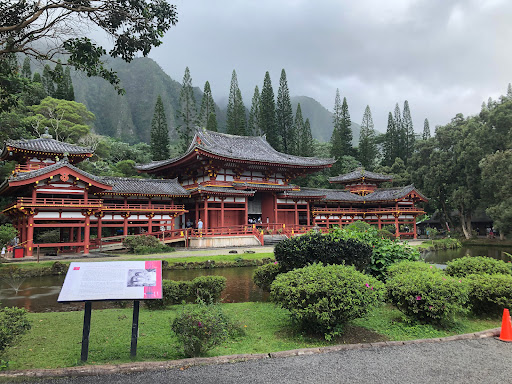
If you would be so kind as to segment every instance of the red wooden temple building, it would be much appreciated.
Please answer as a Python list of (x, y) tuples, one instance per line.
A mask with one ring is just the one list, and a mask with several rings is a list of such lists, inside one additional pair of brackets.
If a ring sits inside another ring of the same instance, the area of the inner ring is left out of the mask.
[[(289, 155), (274, 150), (263, 137), (236, 136), (197, 129), (193, 140), (185, 154), (173, 159), (153, 162), (136, 166), (139, 172), (149, 174), (152, 178), (128, 178), (95, 176), (80, 169), (76, 164), (92, 156), (92, 150), (55, 140), (47, 134), (38, 139), (7, 141), (0, 156), (0, 160), (17, 162), (11, 176), (0, 185), (0, 194), (12, 197), (12, 202), (3, 209), (18, 230), (20, 244), (25, 247), (27, 257), (33, 255), (35, 247), (54, 247), (64, 251), (81, 251), (85, 254), (110, 240), (132, 234), (148, 233), (160, 237), (165, 241), (182, 241), (191, 246), (253, 245), (263, 243), (262, 229), (273, 229), (289, 236), (307, 231), (313, 226), (328, 228), (334, 225), (342, 226), (359, 219), (380, 226), (391, 224), (395, 225), (397, 237), (404, 235), (416, 237), (416, 217), (425, 212), (415, 204), (427, 199), (411, 185), (403, 188), (381, 189), (378, 184), (390, 180), (389, 176), (381, 175), (359, 169), (330, 179), (332, 184), (341, 184), (344, 189), (307, 189), (291, 184), (292, 179), (333, 166), (333, 160)], [(60, 230), (60, 240), (54, 244), (37, 242), (38, 233), (48, 228)], [(200, 219), (204, 225), (200, 232), (187, 227), (197, 228)]]

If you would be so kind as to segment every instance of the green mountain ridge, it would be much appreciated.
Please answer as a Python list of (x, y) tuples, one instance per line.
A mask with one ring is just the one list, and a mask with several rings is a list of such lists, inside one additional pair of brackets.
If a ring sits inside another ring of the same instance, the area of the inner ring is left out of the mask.
[[(124, 96), (119, 95), (108, 82), (100, 78), (93, 77), (89, 78), (78, 72), (72, 73), (76, 101), (85, 104), (89, 110), (95, 114), (94, 131), (98, 134), (114, 137), (130, 143), (143, 142), (149, 143), (151, 122), (157, 97), (161, 94), (172, 140), (177, 139), (175, 131), (176, 123), (176, 112), (179, 107), (179, 96), (182, 84), (168, 76), (155, 61), (149, 58), (138, 58), (129, 63), (116, 59), (110, 60), (108, 64), (116, 71), (126, 92)], [(302, 109), (304, 119), (309, 118), (311, 125), (313, 137), (320, 141), (329, 141), (332, 134), (332, 113), (311, 97), (303, 96), (291, 97), (294, 114), (299, 101)], [(226, 109), (217, 107), (217, 118), (219, 130), (224, 132), (226, 123)], [(198, 87), (194, 87), (194, 93), (199, 111), (203, 91)], [(352, 123), (355, 144), (359, 137), (359, 125)]]

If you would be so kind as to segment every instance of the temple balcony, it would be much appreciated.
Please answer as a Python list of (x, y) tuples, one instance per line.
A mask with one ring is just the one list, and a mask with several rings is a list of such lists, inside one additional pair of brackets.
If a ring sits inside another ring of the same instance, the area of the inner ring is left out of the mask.
[(424, 210), (418, 207), (405, 207), (369, 208), (316, 208), (316, 207), (311, 210), (316, 214), (329, 214), (331, 215), (336, 214), (351, 215), (374, 214), (383, 214), (404, 213), (421, 214), (425, 213)]
[(185, 212), (185, 208), (184, 205), (170, 204), (122, 204), (124, 203), (116, 204), (106, 203), (102, 205), (102, 211), (107, 212), (107, 211), (114, 212), (149, 212), (147, 213), (156, 212)]
[(3, 209), (3, 213), (15, 209), (22, 210), (26, 208), (51, 209), (100, 209), (103, 203), (103, 199), (87, 199), (55, 198), (39, 198), (33, 199), (30, 197), (21, 197)]

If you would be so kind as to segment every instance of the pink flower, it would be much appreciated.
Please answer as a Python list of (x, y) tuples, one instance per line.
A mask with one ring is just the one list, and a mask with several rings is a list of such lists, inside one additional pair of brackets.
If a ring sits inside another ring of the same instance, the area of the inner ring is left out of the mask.
[(427, 307), (430, 309), (428, 310), (432, 310), (433, 307), (431, 306)]
[(370, 287), (368, 283), (365, 284), (365, 285), (368, 289)]
[(202, 323), (199, 321), (198, 323), (198, 327), (201, 328), (202, 327)]
[(418, 301), (422, 299), (422, 297), (420, 296), (416, 296), (416, 300)]
[(433, 266), (430, 266), (430, 268), (433, 268)]
[(374, 289), (373, 286), (369, 289), (373, 290)]
[(278, 264), (277, 260), (276, 262), (275, 260), (274, 264)]

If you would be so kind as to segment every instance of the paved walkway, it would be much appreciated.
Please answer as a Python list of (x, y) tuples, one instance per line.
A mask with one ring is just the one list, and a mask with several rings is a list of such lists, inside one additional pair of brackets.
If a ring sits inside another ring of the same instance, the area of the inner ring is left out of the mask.
[(255, 383), (283, 384), (314, 383), (324, 384), (337, 383), (393, 383), (428, 384), (432, 383), (499, 384), (512, 382), (512, 343), (506, 343), (493, 338), (410, 344), (397, 346), (375, 347), (344, 350), (321, 354), (296, 356), (285, 358), (269, 358), (235, 363), (185, 367), (156, 371), (151, 371), (128, 374), (114, 374), (56, 379), (43, 382), (50, 384), (91, 384), (95, 383), (114, 384), (149, 383), (153, 384), (240, 383), (246, 384)]

